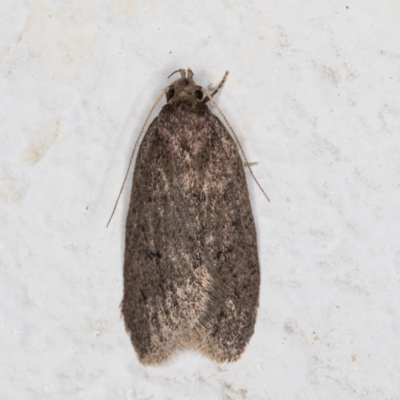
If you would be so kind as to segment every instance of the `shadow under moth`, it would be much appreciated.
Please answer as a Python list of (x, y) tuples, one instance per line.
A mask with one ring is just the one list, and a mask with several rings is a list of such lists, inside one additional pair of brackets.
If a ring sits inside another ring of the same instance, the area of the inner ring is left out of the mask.
[(129, 208), (127, 217), (124, 268), (124, 291), (121, 309), (126, 328), (141, 363), (149, 365), (162, 363), (181, 349), (196, 349), (217, 362), (229, 362), (237, 360), (242, 354), (254, 331), (259, 300), (260, 276), (256, 233), (242, 160), (234, 141), (221, 121), (211, 113), (206, 103), (210, 100), (216, 106), (212, 97), (222, 86), (227, 75), (212, 95), (193, 81), (193, 71), (180, 69), (180, 78), (165, 89), (167, 103), (150, 125), (140, 145), (136, 160)]

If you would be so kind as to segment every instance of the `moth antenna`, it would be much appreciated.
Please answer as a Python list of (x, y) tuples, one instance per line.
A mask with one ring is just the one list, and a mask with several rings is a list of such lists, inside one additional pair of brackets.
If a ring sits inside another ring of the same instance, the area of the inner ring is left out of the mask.
[(169, 75), (167, 79), (168, 79), (176, 73), (180, 71), (179, 69), (177, 70), (176, 70)]
[(186, 75), (186, 71), (183, 69), (179, 69), (171, 73), (168, 77), (168, 79), (173, 75), (178, 72), (181, 74), (181, 78), (184, 78)]
[(204, 93), (221, 115), (232, 133), (237, 144), (238, 145), (247, 165), (252, 176), (258, 186), (268, 201), (270, 202), (269, 198), (256, 178), (251, 168), (244, 151), (238, 138), (232, 127), (223, 113), (215, 101), (212, 96), (220, 89), (225, 81), (228, 74), (228, 70), (225, 74), (223, 79), (215, 91), (211, 94), (208, 93), (204, 88), (200, 88), (203, 93)]
[(128, 166), (122, 185), (118, 196), (114, 206), (113, 210), (106, 226), (107, 227), (108, 227), (116, 210), (119, 200), (126, 182), (129, 172), (133, 159), (136, 149), (141, 138), (144, 132), (144, 128), (145, 128), (152, 113), (159, 102), (165, 94), (169, 88), (169, 86), (167, 86), (159, 96), (153, 105), (149, 112), (143, 125), (139, 135), (135, 143), (134, 148), (132, 152)]
[[(210, 97), (214, 97), (221, 89), (225, 83), (226, 80), (229, 73), (229, 71), (226, 71), (224, 75), (224, 76), (216, 89), (211, 93)], [(205, 97), (203, 101), (204, 104), (208, 102), (210, 99), (207, 97)]]
[(194, 74), (190, 68), (187, 70), (187, 77), (189, 78), (193, 78)]

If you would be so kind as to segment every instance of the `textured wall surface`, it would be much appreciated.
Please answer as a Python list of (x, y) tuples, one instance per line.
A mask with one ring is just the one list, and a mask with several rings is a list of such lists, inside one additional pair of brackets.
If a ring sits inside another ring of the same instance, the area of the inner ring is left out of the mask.
[[(254, 1), (227, 0), (203, 1), (64, 0), (3, 0), (0, 4), (0, 130), (0, 399), (204, 399), (399, 400), (400, 396), (400, 46), (400, 2), (386, 0)], [(227, 69), (231, 74), (217, 101), (235, 129), (250, 162), (257, 162), (252, 170), (272, 200), (268, 203), (248, 174), (248, 181), (258, 234), (262, 278), (261, 301), (255, 333), (240, 362), (219, 366), (195, 352), (183, 352), (161, 367), (144, 368), (138, 362), (120, 317), (124, 229), (130, 187), (128, 183), (110, 227), (105, 227), (121, 185), (133, 145), (150, 108), (175, 69), (191, 67), (197, 83), (205, 87), (218, 83)]]

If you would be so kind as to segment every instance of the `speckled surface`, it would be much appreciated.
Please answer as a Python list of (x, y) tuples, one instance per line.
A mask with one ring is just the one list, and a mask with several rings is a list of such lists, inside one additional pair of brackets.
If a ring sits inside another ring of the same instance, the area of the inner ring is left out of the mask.
[[(0, 127), (0, 399), (264, 399), (275, 400), (400, 399), (400, 95), (400, 4), (392, 1), (240, 1), (143, 1), (121, 0), (97, 1), (3, 0), (0, 5)], [(258, 233), (262, 277), (261, 302), (255, 334), (240, 362), (220, 366), (196, 353), (184, 352), (162, 367), (143, 368), (138, 362), (120, 318), (124, 229), (130, 186), (126, 188), (110, 227), (105, 228), (121, 184), (135, 140), (155, 99), (170, 81), (166, 77), (175, 69), (191, 67), (197, 82), (205, 87), (218, 83), (227, 69), (231, 75), (217, 99), (240, 139), (256, 176), (272, 200), (269, 204), (249, 176), (248, 180)]]

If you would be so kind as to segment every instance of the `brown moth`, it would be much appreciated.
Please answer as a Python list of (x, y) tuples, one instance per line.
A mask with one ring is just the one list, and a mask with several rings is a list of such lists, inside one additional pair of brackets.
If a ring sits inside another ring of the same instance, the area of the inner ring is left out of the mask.
[(181, 77), (165, 89), (167, 103), (150, 125), (142, 141), (136, 160), (129, 208), (127, 217), (124, 270), (124, 292), (121, 308), (126, 328), (140, 361), (144, 364), (160, 364), (181, 349), (196, 349), (217, 362), (235, 361), (241, 356), (253, 333), (259, 302), (260, 276), (256, 233), (242, 160), (234, 141), (221, 121), (211, 113), (206, 102), (217, 92), (225, 80), (226, 76), (212, 96), (194, 82), (192, 70), (179, 70)]

